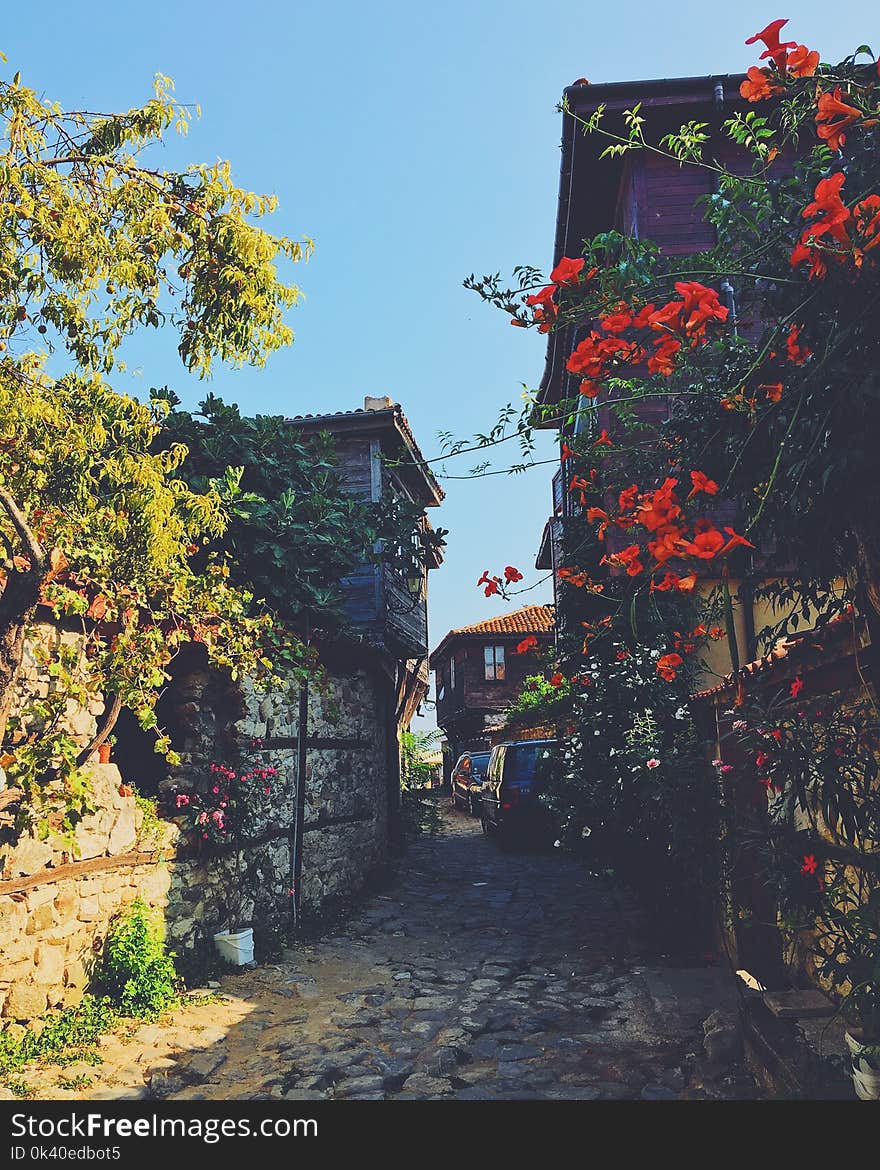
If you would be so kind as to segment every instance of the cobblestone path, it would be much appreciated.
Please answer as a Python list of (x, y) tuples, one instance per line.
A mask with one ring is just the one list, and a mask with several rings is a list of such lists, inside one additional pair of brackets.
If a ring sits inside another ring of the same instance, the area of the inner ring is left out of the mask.
[[(36, 1087), (38, 1097), (89, 1099), (167, 1097), (174, 1099), (487, 1099), (504, 1098), (597, 1099), (756, 1096), (753, 1084), (738, 1069), (706, 1082), (700, 1026), (671, 1026), (655, 1009), (638, 944), (638, 919), (630, 905), (557, 851), (505, 853), (483, 838), (476, 820), (445, 810), (443, 831), (412, 846), (392, 887), (369, 900), (336, 934), (286, 951), (280, 962), (222, 978), (220, 1002), (200, 1003), (197, 996), (161, 1024), (140, 1026), (129, 1039), (102, 1037), (102, 1066), (48, 1071)], [(74, 1087), (77, 1075), (92, 1083)]]

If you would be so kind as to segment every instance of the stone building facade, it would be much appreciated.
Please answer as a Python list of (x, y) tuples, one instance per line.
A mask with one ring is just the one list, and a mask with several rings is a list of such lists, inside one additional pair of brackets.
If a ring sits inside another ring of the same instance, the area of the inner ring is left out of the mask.
[[(172, 949), (179, 953), (210, 945), (211, 935), (222, 926), (230, 859), (199, 857), (174, 823), (173, 791), (206, 782), (210, 762), (228, 760), (230, 745), (261, 740), (256, 756), (279, 769), (279, 783), (243, 860), (249, 886), (241, 918), (262, 929), (290, 926), (294, 810), (298, 760), (299, 682), (293, 682), (261, 695), (246, 681), (235, 687), (207, 668), (197, 649), (183, 654), (162, 703), (162, 716), (183, 761), (171, 776), (143, 737), (121, 722), (113, 761), (86, 765), (94, 810), (77, 825), (74, 845), (29, 834), (15, 838), (7, 824), (0, 841), (0, 1014), (7, 1019), (26, 1020), (81, 999), (112, 921), (137, 897), (161, 913)], [(388, 857), (397, 788), (394, 671), (374, 655), (352, 645), (328, 650), (329, 669), (322, 688), (311, 688), (306, 746), (305, 797), (301, 894), (304, 911), (314, 915), (357, 892)], [(90, 712), (73, 712), (77, 733), (85, 744), (93, 734), (102, 711), (97, 703)], [(46, 685), (29, 654), (20, 686), (38, 690)], [(49, 640), (61, 635), (48, 621), (35, 627), (35, 636)], [(153, 796), (159, 815), (155, 815), (144, 796)]]

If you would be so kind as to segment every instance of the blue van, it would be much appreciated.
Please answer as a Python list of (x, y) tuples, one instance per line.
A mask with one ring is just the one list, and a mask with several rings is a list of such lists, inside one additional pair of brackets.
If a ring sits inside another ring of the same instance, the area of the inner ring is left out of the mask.
[(556, 739), (542, 739), (510, 742), (496, 745), (492, 750), (482, 791), (481, 821), (484, 833), (488, 836), (495, 836), (503, 847), (527, 833), (543, 836), (549, 833), (552, 823), (549, 811), (538, 798), (544, 790), (551, 761), (558, 743)]

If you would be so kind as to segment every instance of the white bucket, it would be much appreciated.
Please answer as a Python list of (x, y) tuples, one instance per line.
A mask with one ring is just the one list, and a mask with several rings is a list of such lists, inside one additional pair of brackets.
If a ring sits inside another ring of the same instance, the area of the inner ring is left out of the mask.
[(221, 957), (236, 965), (243, 965), (253, 962), (254, 958), (253, 928), (247, 928), (234, 934), (227, 930), (220, 931), (213, 936), (216, 947)]

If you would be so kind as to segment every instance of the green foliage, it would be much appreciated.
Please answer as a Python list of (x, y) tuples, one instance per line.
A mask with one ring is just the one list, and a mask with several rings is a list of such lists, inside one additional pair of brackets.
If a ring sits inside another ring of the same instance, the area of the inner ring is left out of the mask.
[[(70, 703), (86, 706), (95, 695), (116, 695), (146, 729), (156, 729), (155, 705), (172, 657), (186, 640), (203, 642), (214, 665), (261, 679), (270, 674), (269, 635), (297, 661), (306, 663), (304, 647), (275, 627), (272, 615), (256, 610), (251, 592), (231, 584), (229, 567), (217, 556), (193, 560), (198, 549), (218, 538), (227, 524), (218, 492), (192, 493), (177, 475), (187, 450), (180, 444), (152, 453), (162, 415), (112, 390), (97, 377), (34, 378), (22, 385), (0, 373), (0, 484), (27, 519), (27, 538), (38, 547), (6, 561), (6, 584), (0, 595), (0, 631), (22, 625), (29, 612), (28, 601), (19, 604), (24, 581), (35, 575), (30, 604), (40, 595), (58, 619), (77, 620), (85, 635), (78, 645), (67, 640), (36, 648), (38, 663), (55, 684), (48, 696), (34, 698), (8, 722), (4, 763), (10, 782), (26, 791), (23, 816), (37, 819), (45, 830), (69, 832), (89, 806), (80, 747), (63, 719)], [(20, 536), (10, 513), (0, 519), (0, 543), (12, 553)], [(156, 750), (177, 762), (168, 739), (157, 731)]]
[(152, 100), (121, 115), (68, 112), (22, 85), (19, 75), (0, 82), (0, 108), (4, 148), (0, 160), (0, 329), (11, 354), (36, 346), (65, 352), (79, 370), (108, 373), (118, 364), (117, 352), (124, 338), (137, 330), (171, 325), (178, 333), (180, 355), (188, 368), (206, 377), (216, 357), (232, 364), (262, 364), (269, 353), (293, 340), (282, 314), (301, 297), (298, 287), (278, 281), (277, 260), (300, 261), (309, 255), (312, 244), (269, 235), (252, 221), (274, 211), (277, 201), (234, 186), (228, 162), (192, 166), (182, 172), (169, 172), (148, 164), (142, 157), (150, 146), (160, 144), (173, 123), (185, 134), (191, 114), (174, 100), (171, 80), (158, 76)]
[(613, 870), (618, 879), (638, 893), (658, 930), (667, 930), (667, 940), (687, 943), (708, 926), (718, 862), (714, 846), (720, 825), (717, 793), (705, 774), (703, 751), (690, 718), (686, 683), (679, 679), (672, 684), (658, 678), (655, 662), (664, 648), (661, 629), (641, 626), (637, 644), (613, 634), (596, 644), (567, 705), (572, 732), (562, 737), (560, 757), (549, 790), (549, 801), (562, 825), (561, 840), (596, 872)]
[(400, 736), (401, 754), (401, 813), (404, 839), (411, 840), (423, 834), (433, 834), (440, 829), (440, 814), (435, 800), (425, 795), (424, 790), (436, 777), (436, 766), (428, 762), (427, 757), (432, 754), (439, 740), (439, 732), (432, 730), (424, 732), (403, 731)]
[[(180, 443), (156, 444), (168, 403), (140, 404), (110, 384), (124, 368), (119, 349), (134, 332), (164, 327), (176, 332), (184, 366), (206, 377), (215, 362), (263, 364), (270, 353), (293, 339), (283, 313), (299, 299), (299, 289), (278, 279), (277, 262), (306, 259), (312, 245), (269, 235), (256, 222), (275, 208), (275, 200), (234, 186), (225, 161), (171, 173), (148, 163), (143, 152), (159, 146), (172, 125), (185, 132), (190, 113), (174, 101), (170, 80), (159, 77), (152, 100), (123, 114), (67, 112), (25, 87), (19, 74), (0, 82), (0, 640), (0, 735), (3, 769), (26, 799), (18, 806), (20, 827), (34, 822), (43, 836), (55, 831), (70, 845), (77, 822), (90, 808), (82, 745), (71, 734), (65, 718), (70, 706), (85, 707), (98, 695), (114, 696), (134, 712), (143, 728), (157, 730), (156, 750), (176, 762), (169, 740), (157, 727), (154, 707), (172, 658), (184, 640), (203, 642), (214, 665), (259, 679), (271, 674), (273, 662), (308, 671), (308, 653), (257, 606), (246, 582), (235, 583), (223, 555), (211, 556), (228, 524), (226, 502), (217, 488), (191, 491), (180, 473), (187, 449)], [(51, 678), (51, 691), (9, 718), (25, 628), (40, 600), (84, 631), (82, 645), (65, 641), (38, 651), (38, 666)]]
[(436, 768), (427, 758), (434, 753), (440, 737), (439, 731), (433, 730), (418, 732), (407, 730), (400, 734), (401, 783), (404, 790), (421, 788), (429, 785), (435, 776)]
[(161, 844), (165, 838), (167, 822), (163, 821), (158, 815), (157, 800), (146, 797), (139, 793), (135, 793), (135, 805), (142, 815), (138, 838), (139, 847), (147, 849), (154, 848)]
[(118, 1021), (118, 1014), (106, 1000), (86, 996), (79, 1005), (45, 1019), (39, 1028), (29, 1028), (20, 1037), (10, 1030), (0, 1031), (0, 1077), (15, 1092), (10, 1075), (33, 1062), (49, 1062), (55, 1064), (71, 1063), (82, 1060), (97, 1064), (102, 1062), (93, 1046), (100, 1035), (113, 1029)]
[(563, 678), (556, 687), (543, 675), (534, 674), (526, 677), (522, 689), (516, 699), (505, 713), (507, 720), (512, 723), (524, 718), (540, 722), (544, 716), (548, 722), (552, 722), (570, 709), (569, 697), (571, 693), (571, 686), (569, 680)]
[(177, 999), (178, 981), (172, 955), (167, 952), (164, 934), (155, 914), (138, 898), (111, 928), (106, 937), (100, 965), (96, 973), (95, 986), (108, 997), (121, 1015), (154, 1020)]
[(306, 439), (281, 416), (243, 417), (238, 407), (209, 394), (195, 414), (178, 409), (179, 401), (168, 389), (154, 393), (154, 399), (171, 405), (154, 449), (172, 451), (181, 443), (190, 452), (179, 473), (191, 490), (219, 497), (228, 518), (227, 528), (202, 545), (196, 563), (205, 565), (221, 554), (229, 565), (232, 583), (253, 593), (284, 621), (331, 629), (343, 622), (341, 579), (371, 557), (378, 534), (374, 507), (347, 494), (337, 467), (332, 437), (325, 433)]

